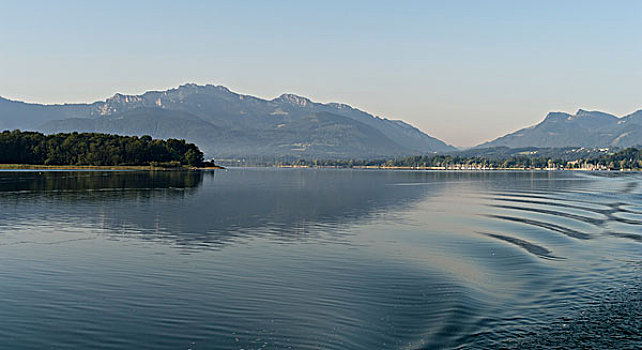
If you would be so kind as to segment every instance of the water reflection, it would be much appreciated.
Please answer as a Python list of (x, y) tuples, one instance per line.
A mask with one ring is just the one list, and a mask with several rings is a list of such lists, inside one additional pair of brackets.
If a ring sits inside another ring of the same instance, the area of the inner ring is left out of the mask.
[(564, 347), (558, 340), (569, 334), (547, 327), (567, 324), (565, 317), (573, 318), (578, 339), (592, 333), (609, 334), (593, 319), (585, 323), (581, 311), (596, 300), (606, 300), (605, 306), (592, 313), (618, 323), (636, 315), (640, 308), (625, 311), (608, 302), (611, 295), (629, 302), (632, 294), (621, 288), (639, 288), (640, 224), (642, 216), (639, 175), (544, 172), (427, 172), (291, 169), (233, 169), (226, 172), (0, 172), (0, 318), (0, 339), (14, 339), (18, 347), (105, 348), (227, 348), (374, 349), (500, 348), (531, 344)]
[[(599, 218), (571, 213), (567, 209), (584, 207), (554, 200), (551, 195), (581, 193), (592, 180), (578, 176), (537, 172), (397, 172), (335, 170), (256, 169), (234, 169), (230, 171), (204, 172), (195, 171), (123, 172), (64, 171), (44, 172), (0, 172), (0, 204), (3, 216), (12, 211), (12, 228), (19, 229), (45, 217), (50, 227), (64, 226), (70, 221), (81, 223), (85, 227), (98, 228), (114, 239), (140, 239), (199, 249), (216, 248), (230, 242), (266, 236), (273, 240), (290, 241), (312, 239), (338, 241), (346, 234), (344, 228), (385, 216), (385, 220), (409, 220), (395, 216), (416, 202), (430, 202), (430, 197), (440, 197), (440, 203), (450, 196), (473, 195), (490, 191), (498, 193), (490, 206), (497, 209), (484, 214), (490, 218), (538, 227), (576, 239), (590, 239), (592, 233), (540, 219), (540, 215), (521, 215), (520, 211), (559, 217), (603, 227), (607, 219), (637, 224), (636, 220), (616, 217), (617, 208), (588, 208), (595, 213), (607, 215)], [(484, 234), (540, 252), (547, 250), (519, 238), (508, 238), (499, 231)], [(623, 189), (634, 189), (630, 182), (624, 182)], [(546, 209), (551, 206), (565, 208), (565, 211)], [(500, 192), (510, 187), (510, 194)], [(482, 197), (470, 199), (478, 203)]]
[(46, 217), (49, 226), (75, 221), (87, 226), (107, 230), (103, 233), (118, 238), (136, 238), (201, 249), (221, 246), (225, 243), (236, 240), (268, 235), (277, 240), (326, 239), (338, 240), (343, 233), (341, 228), (372, 217), (385, 214), (392, 219), (393, 209), (439, 193), (441, 188), (425, 189), (389, 185), (398, 181), (421, 182), (427, 180), (425, 175), (408, 173), (403, 176), (371, 172), (244, 169), (225, 172), (174, 171), (154, 172), (0, 172), (0, 205), (3, 213), (13, 212), (12, 223), (14, 228), (31, 225), (35, 220)]
[(26, 198), (38, 198), (42, 196), (48, 196), (59, 199), (77, 198), (81, 200), (89, 200), (99, 198), (90, 194), (95, 191), (117, 191), (122, 199), (127, 199), (129, 195), (136, 195), (156, 189), (179, 188), (193, 190), (202, 185), (203, 173), (198, 171), (55, 171), (0, 171), (0, 196), (5, 199), (17, 196), (16, 192), (23, 194), (28, 193), (33, 195)]

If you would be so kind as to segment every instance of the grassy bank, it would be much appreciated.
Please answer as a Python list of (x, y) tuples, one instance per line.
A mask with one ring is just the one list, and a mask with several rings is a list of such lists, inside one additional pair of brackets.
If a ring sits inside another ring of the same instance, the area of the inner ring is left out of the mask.
[(203, 168), (186, 166), (178, 167), (146, 166), (94, 166), (72, 165), (48, 165), (26, 164), (0, 164), (0, 170), (75, 170), (201, 170), (226, 169), (222, 167), (217, 166), (201, 167)]

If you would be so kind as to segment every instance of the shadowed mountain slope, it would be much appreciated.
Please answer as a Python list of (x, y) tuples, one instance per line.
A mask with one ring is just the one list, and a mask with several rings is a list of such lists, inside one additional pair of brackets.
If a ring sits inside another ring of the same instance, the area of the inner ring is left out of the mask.
[(88, 131), (114, 133), (129, 135), (148, 135), (161, 138), (174, 137), (197, 143), (207, 154), (219, 157), (259, 157), (286, 156), (324, 158), (351, 158), (392, 156), (452, 151), (453, 147), (420, 131), (405, 122), (377, 117), (347, 105), (335, 103), (323, 104), (313, 102), (306, 98), (291, 94), (284, 94), (272, 100), (266, 100), (246, 95), (237, 94), (222, 86), (186, 84), (166, 91), (152, 91), (139, 95), (127, 95), (117, 94), (103, 102), (88, 104), (60, 105), (38, 105), (0, 99), (0, 127), (7, 129), (17, 128), (42, 131), (49, 133), (77, 131)]
[(481, 144), (475, 148), (505, 147), (516, 148), (530, 147), (551, 148), (574, 147), (628, 147), (642, 144), (642, 110), (620, 118), (610, 114), (596, 111), (587, 111), (579, 109), (577, 113), (573, 115), (561, 112), (550, 112), (543, 121), (538, 124), (498, 138), (492, 141)]

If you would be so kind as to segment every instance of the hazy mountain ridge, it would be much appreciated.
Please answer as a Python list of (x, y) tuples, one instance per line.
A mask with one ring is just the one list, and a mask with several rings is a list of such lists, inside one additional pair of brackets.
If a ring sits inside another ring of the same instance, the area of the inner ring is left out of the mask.
[(285, 94), (270, 100), (235, 93), (222, 86), (186, 84), (177, 88), (164, 91), (150, 91), (140, 95), (116, 94), (103, 102), (88, 104), (60, 105), (41, 105), (5, 100), (0, 101), (0, 127), (7, 129), (17, 128), (47, 132), (90, 131), (137, 135), (149, 134), (154, 137), (179, 137), (198, 144), (206, 153), (222, 157), (267, 156), (337, 157), (361, 157), (390, 156), (450, 151), (454, 148), (401, 121), (377, 117), (344, 104), (335, 103), (323, 104), (292, 94)]
[(535, 147), (546, 148), (581, 147), (630, 147), (642, 144), (642, 109), (620, 118), (611, 114), (597, 111), (588, 111), (580, 109), (574, 115), (562, 112), (550, 112), (541, 123), (525, 128), (479, 145), (474, 148), (508, 147), (513, 148)]
[[(289, 93), (270, 100), (236, 93), (222, 86), (187, 84), (165, 91), (151, 91), (138, 95), (126, 95), (118, 93), (104, 101), (85, 104), (42, 105), (9, 100), (0, 97), (0, 129), (36, 130), (50, 133), (76, 131), (90, 131), (134, 135), (148, 134), (158, 138), (182, 138), (196, 143), (209, 155), (232, 158), (251, 157), (364, 158), (454, 152), (455, 148), (427, 135), (404, 121), (381, 118), (342, 103), (316, 103), (307, 98)], [(539, 123), (476, 146), (476, 150), (504, 147), (514, 148), (625, 147), (642, 145), (642, 109), (621, 118), (607, 113), (580, 109), (574, 114), (562, 112), (551, 112)]]
[(85, 117), (89, 115), (93, 115), (95, 110), (100, 106), (102, 102), (97, 102), (90, 104), (75, 104), (47, 105), (28, 103), (11, 100), (0, 97), (0, 129), (14, 129), (18, 128), (27, 129), (33, 129), (42, 123), (50, 120)]

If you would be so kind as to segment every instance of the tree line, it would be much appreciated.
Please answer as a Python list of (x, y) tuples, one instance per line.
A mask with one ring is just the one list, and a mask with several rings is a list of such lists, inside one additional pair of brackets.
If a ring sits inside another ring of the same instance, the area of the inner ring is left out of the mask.
[(184, 140), (170, 139), (164, 140), (154, 139), (150, 136), (125, 136), (97, 133), (63, 133), (47, 135), (37, 132), (23, 132), (19, 130), (0, 132), (0, 164), (70, 165), (113, 166), (135, 165), (182, 166), (182, 165), (199, 166), (203, 164), (203, 154), (195, 144), (188, 143)]
[(542, 169), (546, 168), (561, 169), (608, 169), (612, 170), (629, 169), (642, 169), (642, 149), (629, 148), (614, 153), (593, 158), (585, 159), (564, 160), (559, 158), (520, 155), (501, 158), (471, 157), (447, 155), (433, 155), (413, 156), (394, 159), (364, 160), (351, 159), (345, 160), (307, 160), (301, 159), (282, 163), (279, 165), (292, 166), (317, 166), (344, 167), (348, 168), (355, 167), (392, 167), (415, 168), (436, 168), (455, 169), (459, 168), (470, 169)]

